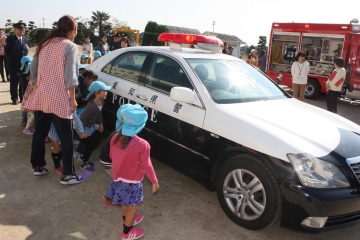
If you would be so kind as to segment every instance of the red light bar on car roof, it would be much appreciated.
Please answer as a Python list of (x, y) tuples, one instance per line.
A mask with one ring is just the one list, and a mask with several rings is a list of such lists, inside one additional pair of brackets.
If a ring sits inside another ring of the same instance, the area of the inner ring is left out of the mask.
[(189, 44), (196, 45), (200, 48), (205, 49), (203, 50), (216, 51), (221, 50), (223, 47), (223, 43), (220, 39), (213, 37), (201, 35), (189, 34), (167, 33), (163, 33), (158, 36), (158, 41), (163, 42), (169, 42), (177, 44)]

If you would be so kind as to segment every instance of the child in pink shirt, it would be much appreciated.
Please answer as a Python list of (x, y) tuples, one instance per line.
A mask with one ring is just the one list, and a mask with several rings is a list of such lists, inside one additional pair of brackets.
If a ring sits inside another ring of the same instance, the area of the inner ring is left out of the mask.
[(123, 231), (121, 235), (122, 239), (136, 239), (141, 237), (144, 233), (143, 229), (132, 228), (139, 223), (144, 217), (140, 214), (136, 214), (138, 204), (142, 202), (144, 197), (142, 183), (145, 174), (152, 184), (152, 194), (156, 193), (159, 188), (158, 181), (150, 159), (150, 146), (148, 142), (136, 135), (143, 129), (148, 118), (147, 112), (138, 104), (134, 105), (130, 104), (125, 104), (118, 109), (117, 116), (116, 129), (117, 133), (112, 137), (110, 145), (110, 157), (112, 160), (112, 168), (113, 178), (106, 194), (106, 202), (110, 201), (115, 205), (121, 205), (122, 209), (122, 217), (124, 221), (123, 226)]

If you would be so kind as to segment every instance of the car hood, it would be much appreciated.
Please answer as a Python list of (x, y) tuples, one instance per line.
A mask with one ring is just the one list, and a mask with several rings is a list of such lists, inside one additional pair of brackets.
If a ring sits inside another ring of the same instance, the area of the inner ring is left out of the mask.
[[(324, 110), (302, 102), (292, 98), (286, 99), (254, 102), (234, 104), (217, 104), (216, 108), (224, 114), (217, 114), (217, 124), (220, 121), (226, 122), (225, 126), (215, 128), (211, 127), (221, 136), (230, 136), (231, 140), (260, 152), (288, 161), (286, 153), (308, 153), (319, 158), (329, 155), (335, 149), (339, 149), (339, 146), (346, 144), (356, 145), (355, 149), (360, 149), (360, 136), (354, 133), (360, 133), (360, 126), (342, 117)], [(360, 150), (356, 150), (351, 153), (347, 152), (347, 158), (353, 155), (360, 156)], [(204, 128), (208, 127), (212, 124), (205, 121)], [(351, 136), (351, 142), (344, 139), (347, 136)], [(222, 134), (226, 128), (227, 134)]]

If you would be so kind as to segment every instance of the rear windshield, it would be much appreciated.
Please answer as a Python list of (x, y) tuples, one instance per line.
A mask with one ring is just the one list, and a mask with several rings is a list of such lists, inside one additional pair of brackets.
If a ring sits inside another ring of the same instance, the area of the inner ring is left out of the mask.
[(192, 59), (186, 59), (186, 60), (203, 83), (206, 88), (215, 102), (220, 104), (249, 102), (256, 101), (261, 101), (287, 98), (287, 94), (271, 80), (256, 69), (245, 62), (234, 60), (200, 59)]

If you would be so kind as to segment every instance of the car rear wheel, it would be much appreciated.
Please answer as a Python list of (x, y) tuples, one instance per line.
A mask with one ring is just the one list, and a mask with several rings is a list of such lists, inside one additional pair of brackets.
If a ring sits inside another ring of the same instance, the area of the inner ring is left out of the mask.
[(278, 184), (268, 168), (259, 159), (247, 154), (233, 157), (229, 160), (221, 167), (217, 180), (217, 187), (216, 185), (218, 199), (223, 210), (230, 219), (237, 224), (245, 228), (252, 230), (256, 230), (268, 227), (275, 223), (279, 218), (281, 210), (281, 196)]

